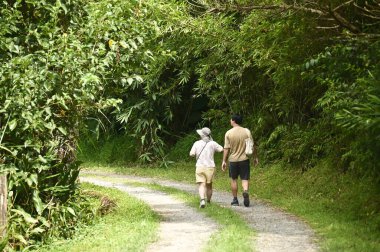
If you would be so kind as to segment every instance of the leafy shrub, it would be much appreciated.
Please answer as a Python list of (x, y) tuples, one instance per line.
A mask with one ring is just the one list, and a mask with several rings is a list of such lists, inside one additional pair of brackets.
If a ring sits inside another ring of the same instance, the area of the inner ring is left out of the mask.
[(93, 135), (82, 135), (79, 145), (78, 159), (85, 162), (95, 162), (105, 164), (123, 164), (133, 162), (137, 160), (136, 141), (135, 139), (131, 137), (124, 134), (123, 135), (113, 134), (107, 137), (107, 135), (103, 135), (98, 139)]
[(178, 161), (193, 161), (193, 157), (192, 159), (189, 155), (192, 146), (195, 141), (199, 140), (199, 138), (195, 132), (193, 133), (195, 134), (190, 134), (186, 135), (176, 142), (176, 144), (172, 147), (168, 153), (167, 159), (169, 160)]
[(87, 225), (92, 223), (95, 219), (99, 206), (92, 203), (92, 201), (82, 196), (79, 190), (64, 203), (52, 200), (46, 205), (42, 205), (44, 214), (35, 216), (27, 212), (19, 206), (10, 209), (8, 231), (7, 229), (9, 245), (8, 249), (12, 248), (16, 250), (27, 248), (31, 248), (38, 243), (45, 242), (56, 237), (70, 238), (73, 235), (80, 225)]
[(79, 131), (82, 126), (82, 118), (94, 111), (117, 105), (117, 100), (102, 98), (103, 84), (101, 74), (108, 62), (98, 63), (93, 44), (85, 43), (78, 34), (85, 34), (89, 30), (79, 25), (86, 25), (82, 18), (86, 17), (84, 8), (80, 1), (72, 1), (65, 6), (61, 1), (48, 3), (44, 1), (18, 2), (0, 2), (0, 15), (5, 17), (7, 21), (5, 26), (0, 28), (0, 101), (3, 105), (0, 110), (0, 156), (1, 174), (7, 173), (10, 208), (10, 246), (21, 249), (40, 239), (48, 233), (48, 225), (51, 230), (51, 234), (68, 235), (80, 216), (74, 213), (90, 211), (85, 204), (75, 205), (76, 182), (79, 172), (79, 163), (76, 159), (76, 147)]

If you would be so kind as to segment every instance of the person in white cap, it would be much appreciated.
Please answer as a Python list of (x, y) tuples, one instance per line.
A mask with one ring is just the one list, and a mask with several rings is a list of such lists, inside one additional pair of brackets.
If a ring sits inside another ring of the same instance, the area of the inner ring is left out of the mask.
[(204, 208), (206, 204), (205, 197), (207, 197), (207, 201), (209, 204), (212, 196), (212, 184), (215, 172), (214, 152), (223, 152), (223, 147), (213, 140), (211, 136), (211, 130), (206, 127), (195, 131), (201, 136), (201, 140), (196, 141), (193, 145), (190, 152), (190, 156), (196, 157), (196, 182), (198, 185), (199, 194), (200, 198), (200, 208)]

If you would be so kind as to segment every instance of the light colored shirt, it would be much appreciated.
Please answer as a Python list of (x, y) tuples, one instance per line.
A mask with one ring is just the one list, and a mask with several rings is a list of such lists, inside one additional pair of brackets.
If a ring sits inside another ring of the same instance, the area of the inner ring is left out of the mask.
[(230, 162), (234, 162), (243, 161), (249, 159), (245, 153), (245, 149), (246, 147), (245, 143), (245, 139), (249, 138), (253, 139), (251, 133), (248, 129), (238, 126), (232, 128), (226, 132), (225, 137), (224, 147), (225, 149), (229, 149), (229, 160)]
[(209, 141), (206, 145), (206, 141), (200, 140), (194, 143), (190, 151), (190, 156), (196, 156), (196, 158), (198, 158), (196, 163), (196, 167), (215, 167), (214, 157), (214, 153), (217, 152), (221, 152), (223, 151), (223, 147), (216, 142), (214, 141)]

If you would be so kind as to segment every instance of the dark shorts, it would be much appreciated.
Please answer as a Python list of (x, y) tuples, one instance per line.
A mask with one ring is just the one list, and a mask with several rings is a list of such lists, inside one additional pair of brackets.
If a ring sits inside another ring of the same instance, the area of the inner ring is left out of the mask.
[(241, 180), (249, 180), (250, 178), (250, 164), (249, 159), (247, 160), (235, 162), (230, 162), (229, 165), (229, 177), (232, 179), (237, 179), (239, 175)]

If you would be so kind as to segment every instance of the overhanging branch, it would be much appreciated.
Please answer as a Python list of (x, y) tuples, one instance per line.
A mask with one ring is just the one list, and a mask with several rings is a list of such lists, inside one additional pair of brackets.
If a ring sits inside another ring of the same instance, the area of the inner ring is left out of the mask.
[[(351, 33), (356, 35), (363, 34), (362, 25), (366, 24), (360, 24), (358, 20), (352, 21), (341, 13), (347, 13), (346, 9), (350, 7), (360, 10), (357, 14), (364, 18), (375, 20), (380, 20), (380, 16), (378, 14), (380, 10), (380, 3), (368, 3), (366, 0), (362, 7), (354, 0), (348, 0), (337, 6), (325, 7), (318, 6), (316, 2), (312, 1), (306, 1), (305, 5), (293, 4), (254, 5), (222, 4), (209, 8), (207, 13), (232, 12), (245, 13), (247, 14), (256, 10), (266, 10), (270, 11), (272, 10), (285, 11), (290, 10), (313, 14), (318, 19), (328, 21), (328, 23), (324, 23), (324, 25), (318, 26), (318, 29), (336, 29), (340, 27), (347, 29)], [(369, 23), (365, 25), (374, 25)]]
[(282, 4), (284, 5), (261, 5), (253, 6), (255, 5), (245, 6), (232, 6), (216, 7), (212, 8), (207, 12), (222, 12), (227, 11), (246, 12), (250, 12), (254, 10), (283, 10), (281, 11), (288, 10), (296, 10), (303, 11), (320, 15), (326, 15), (327, 13), (317, 9), (309, 8), (301, 6)]
[(337, 11), (331, 11), (331, 14), (337, 22), (339, 24), (343, 27), (347, 28), (350, 31), (355, 34), (360, 33), (360, 29), (351, 23), (346, 19), (340, 15)]

